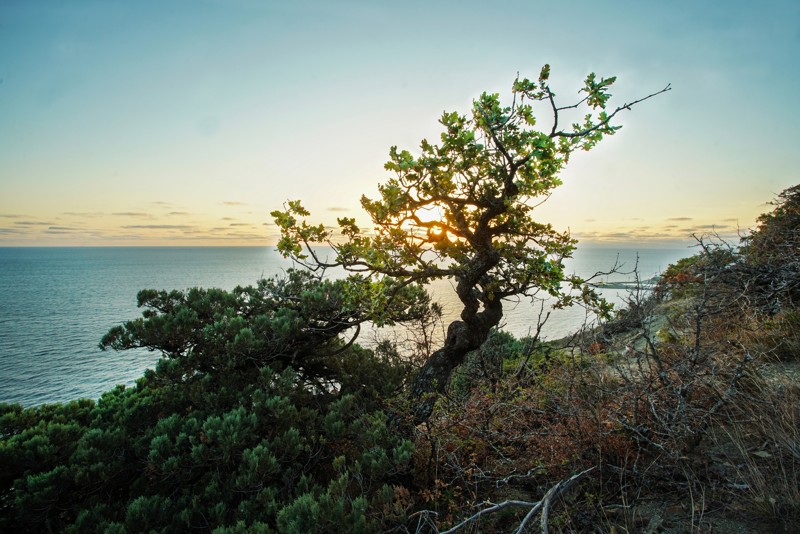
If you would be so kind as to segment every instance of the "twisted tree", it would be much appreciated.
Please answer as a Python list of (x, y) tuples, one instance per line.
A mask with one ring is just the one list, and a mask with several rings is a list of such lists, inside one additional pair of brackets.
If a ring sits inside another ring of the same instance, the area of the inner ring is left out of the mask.
[[(544, 293), (556, 299), (557, 305), (566, 305), (579, 298), (588, 304), (602, 304), (580, 278), (565, 274), (563, 261), (572, 255), (576, 242), (569, 234), (533, 219), (532, 213), (561, 182), (557, 176), (575, 150), (588, 150), (621, 127), (611, 122), (620, 112), (670, 89), (669, 85), (661, 90), (607, 112), (609, 90), (616, 79), (588, 75), (575, 103), (559, 106), (549, 84), (550, 66), (545, 65), (536, 81), (517, 78), (512, 86), (513, 102), (504, 107), (498, 94), (483, 93), (474, 103), (469, 116), (446, 111), (440, 120), (443, 129), (439, 145), (422, 139), (418, 155), (392, 147), (385, 168), (395, 175), (379, 186), (380, 199), (361, 198), (361, 203), (374, 224), (368, 231), (358, 227), (354, 218), (338, 218), (340, 237), (320, 225), (309, 225), (305, 219), (309, 214), (298, 201), (288, 201), (284, 210), (271, 213), (282, 233), (278, 251), (312, 269), (340, 266), (349, 271), (360, 272), (374, 279), (369, 291), (382, 296), (401, 287), (442, 278), (452, 279), (463, 308), (459, 319), (449, 325), (444, 345), (428, 358), (412, 386), (415, 423), (425, 421), (431, 414), (437, 393), (444, 392), (451, 374), (469, 352), (480, 347), (503, 317), (503, 302), (507, 299)], [(333, 260), (322, 259), (311, 245), (326, 242), (334, 252)], [(581, 120), (564, 127), (564, 115), (585, 112)], [(537, 129), (538, 118), (549, 123), (547, 128)]]

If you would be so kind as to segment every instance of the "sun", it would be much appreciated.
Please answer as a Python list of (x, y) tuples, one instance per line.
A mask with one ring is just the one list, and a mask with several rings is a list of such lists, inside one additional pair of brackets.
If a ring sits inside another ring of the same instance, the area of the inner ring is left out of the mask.
[(425, 236), (429, 242), (437, 242), (441, 241), (447, 237), (447, 233), (444, 227), (445, 216), (443, 208), (437, 204), (432, 204), (416, 210), (414, 214), (419, 221), (424, 225)]
[(437, 204), (433, 204), (417, 209), (415, 213), (416, 217), (423, 223), (439, 222), (444, 223), (445, 217), (443, 207)]

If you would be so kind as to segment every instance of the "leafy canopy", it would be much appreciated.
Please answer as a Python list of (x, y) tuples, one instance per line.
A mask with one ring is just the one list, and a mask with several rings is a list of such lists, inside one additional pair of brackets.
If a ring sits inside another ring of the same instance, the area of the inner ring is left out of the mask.
[[(372, 220), (373, 229), (361, 229), (353, 218), (338, 218), (340, 237), (321, 225), (310, 225), (304, 220), (309, 214), (298, 201), (287, 202), (284, 210), (271, 213), (283, 233), (277, 249), (312, 268), (340, 265), (352, 271), (360, 271), (410, 284), (452, 276), (459, 284), (458, 295), (467, 308), (488, 307), (506, 297), (535, 294), (540, 290), (569, 301), (559, 290), (564, 280), (580, 285), (581, 280), (565, 276), (562, 260), (574, 251), (575, 241), (566, 233), (532, 219), (532, 212), (561, 182), (558, 175), (575, 150), (589, 150), (605, 136), (614, 134), (621, 126), (612, 125), (611, 119), (622, 110), (670, 88), (607, 112), (606, 107), (615, 78), (598, 78), (593, 72), (585, 80), (578, 103), (559, 107), (549, 84), (550, 67), (546, 64), (537, 80), (517, 79), (512, 86), (513, 104), (503, 105), (498, 94), (483, 93), (474, 103), (469, 116), (446, 111), (439, 121), (443, 128), (438, 145), (423, 138), (418, 154), (392, 147), (385, 168), (394, 175), (379, 187), (380, 198), (373, 200), (363, 195), (360, 203)], [(327, 243), (335, 250), (335, 261), (322, 261), (311, 247), (311, 243)], [(566, 129), (561, 129), (562, 114), (584, 108), (588, 112)], [(533, 106), (543, 105), (550, 128), (539, 129)]]

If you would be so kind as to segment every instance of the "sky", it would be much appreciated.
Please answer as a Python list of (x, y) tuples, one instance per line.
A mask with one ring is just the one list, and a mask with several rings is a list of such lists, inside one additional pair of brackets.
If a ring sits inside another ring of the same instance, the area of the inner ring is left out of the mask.
[(778, 192), (800, 182), (800, 104), (800, 3), (795, 0), (727, 1), (447, 1), (320, 0), (92, 1), (3, 0), (0, 4), (0, 246), (273, 245), (278, 236), (269, 214), (290, 199), (301, 199), (316, 222), (334, 223), (336, 217), (351, 216), (366, 224), (358, 202), (362, 194), (377, 197), (377, 185), (391, 176), (383, 169), (391, 145), (414, 152), (423, 138), (437, 140), (442, 111), (468, 112), (473, 99), (483, 91), (498, 92), (509, 103), (516, 74), (534, 78), (545, 63), (551, 64), (551, 84), (560, 99), (572, 100), (588, 72), (618, 77), (611, 106), (623, 104), (671, 85), (673, 89), (620, 115), (621, 130), (589, 152), (574, 155), (561, 177), (564, 182), (536, 212), (537, 221), (549, 222), (584, 242), (621, 242), (655, 246), (688, 241), (692, 233), (715, 232), (730, 237), (752, 226)]

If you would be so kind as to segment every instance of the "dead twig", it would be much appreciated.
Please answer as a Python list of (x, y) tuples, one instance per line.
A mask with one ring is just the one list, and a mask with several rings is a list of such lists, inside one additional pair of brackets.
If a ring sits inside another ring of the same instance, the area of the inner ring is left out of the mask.
[(523, 532), (528, 523), (541, 511), (541, 533), (546, 534), (548, 530), (548, 515), (553, 501), (568, 490), (580, 479), (595, 469), (597, 467), (591, 467), (565, 480), (559, 482), (552, 487), (548, 491), (541, 500), (536, 502), (513, 500), (507, 500), (483, 509), (448, 530), (438, 533), (441, 534), (451, 534), (461, 529), (485, 515), (491, 514), (510, 507), (529, 507), (530, 509), (516, 531), (518, 534)]

